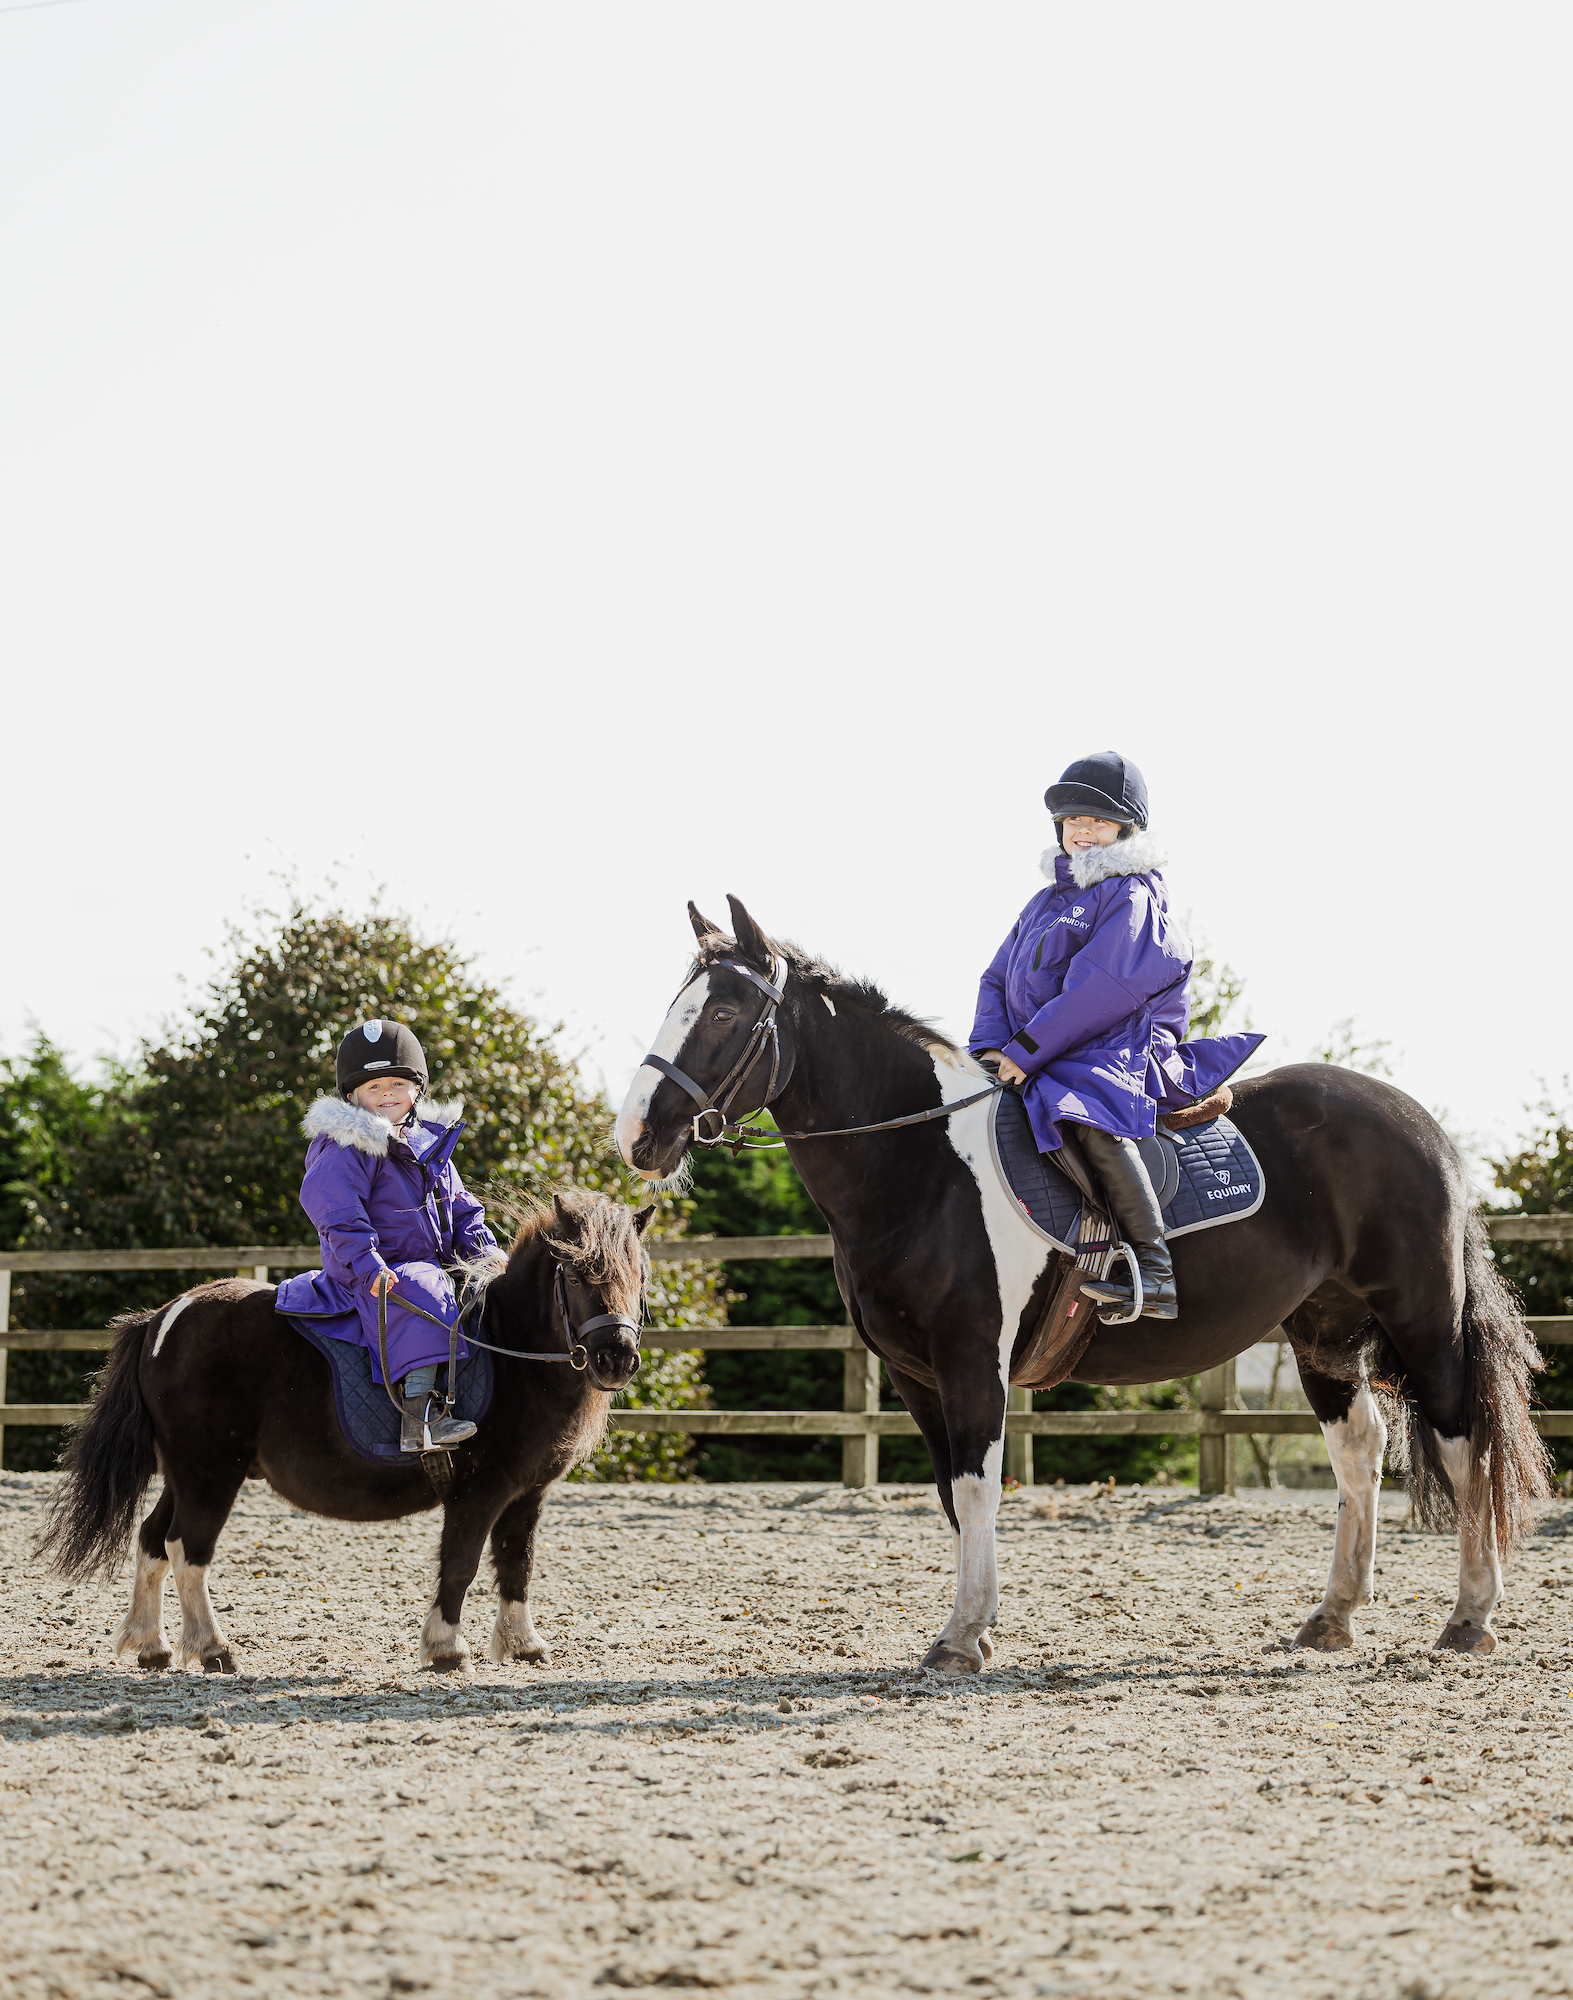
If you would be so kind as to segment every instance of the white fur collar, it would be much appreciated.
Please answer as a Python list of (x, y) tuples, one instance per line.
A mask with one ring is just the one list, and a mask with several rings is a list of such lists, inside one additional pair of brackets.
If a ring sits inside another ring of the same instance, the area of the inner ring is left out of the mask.
[[(1137, 832), (1130, 837), (1068, 859), (1077, 888), (1086, 890), (1107, 879), (1151, 873), (1164, 866), (1166, 857), (1150, 832)], [(1056, 878), (1056, 863), (1063, 851), (1057, 846), (1044, 851), (1040, 861), (1041, 873), (1052, 883)]]
[[(377, 1157), (385, 1156), (390, 1142), (401, 1135), (389, 1120), (343, 1099), (322, 1096), (311, 1104), (301, 1124), (307, 1137), (328, 1136), (342, 1147), (352, 1148)], [(458, 1122), (463, 1110), (463, 1100), (443, 1102), (428, 1100), (418, 1106), (419, 1122), (445, 1130)]]

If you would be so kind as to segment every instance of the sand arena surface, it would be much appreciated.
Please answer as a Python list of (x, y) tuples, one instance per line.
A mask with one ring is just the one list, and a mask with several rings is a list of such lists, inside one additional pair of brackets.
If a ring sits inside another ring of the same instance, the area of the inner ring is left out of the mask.
[[(1455, 1543), (1402, 1532), (1403, 1500), (1385, 1501), (1377, 1606), (1362, 1616), (1358, 1650), (1328, 1660), (1280, 1650), (1319, 1594), (1331, 1549), (1331, 1496), (1207, 1501), (1166, 1489), (1017, 1493), (1002, 1508), (1003, 1607), (995, 1671), (959, 1686), (912, 1672), (951, 1602), (950, 1541), (929, 1488), (569, 1488), (548, 1508), (535, 1616), (557, 1653), (551, 1668), (478, 1666), (470, 1683), (415, 1671), (436, 1517), (372, 1530), (297, 1516), (257, 1485), (245, 1488), (214, 1567), (214, 1594), (244, 1670), (239, 1678), (142, 1674), (107, 1657), (127, 1583), (71, 1589), (41, 1575), (28, 1552), (53, 1475), (5, 1475), (0, 1487), (10, 1654), (1, 1680), (0, 1991), (21, 1996), (565, 1995), (656, 1986), (773, 1997), (872, 1993), (1405, 1996), (1566, 1994), (1573, 1979), (1573, 1811), (1567, 1593), (1573, 1586), (1573, 1507), (1557, 1505), (1510, 1575), (1501, 1651), (1486, 1664), (1428, 1654), (1454, 1596)], [(478, 1657), (497, 1605), (483, 1572), (465, 1626)]]

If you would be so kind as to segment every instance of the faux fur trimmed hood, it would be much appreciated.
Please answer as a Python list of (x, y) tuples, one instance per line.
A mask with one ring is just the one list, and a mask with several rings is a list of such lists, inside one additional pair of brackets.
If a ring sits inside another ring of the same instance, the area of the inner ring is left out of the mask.
[[(400, 1136), (399, 1130), (388, 1119), (338, 1097), (320, 1097), (312, 1103), (302, 1121), (302, 1129), (308, 1138), (326, 1136), (340, 1146), (353, 1149), (375, 1157), (386, 1157), (389, 1144)], [(463, 1100), (442, 1101), (428, 1100), (418, 1105), (418, 1122), (446, 1131), (458, 1122), (463, 1112)]]
[(1077, 887), (1086, 890), (1103, 881), (1123, 876), (1145, 875), (1161, 869), (1167, 858), (1152, 834), (1144, 831), (1133, 834), (1130, 838), (1068, 857), (1058, 845), (1044, 851), (1040, 860), (1040, 871), (1050, 883), (1056, 881), (1056, 864), (1062, 857), (1067, 861)]

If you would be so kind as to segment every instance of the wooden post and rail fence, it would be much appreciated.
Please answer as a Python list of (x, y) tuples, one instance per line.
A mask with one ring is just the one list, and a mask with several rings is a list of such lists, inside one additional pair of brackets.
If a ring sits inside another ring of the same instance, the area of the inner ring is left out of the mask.
[[(624, 1432), (842, 1437), (842, 1484), (852, 1488), (878, 1483), (878, 1439), (918, 1434), (905, 1410), (880, 1410), (880, 1366), (849, 1325), (646, 1329), (644, 1343), (649, 1350), (840, 1351), (844, 1362), (843, 1410), (613, 1410), (611, 1425)], [(1034, 1411), (1031, 1390), (1009, 1391), (1005, 1472), (1027, 1485), (1033, 1480), (1032, 1439), (1037, 1436), (1195, 1435), (1199, 1446), (1199, 1487), (1202, 1492), (1233, 1492), (1235, 1437), (1317, 1433), (1319, 1425), (1309, 1412), (1246, 1410), (1238, 1405), (1233, 1361), (1199, 1376), (1194, 1408), (1162, 1410)], [(9, 1327), (11, 1274), (36, 1272), (219, 1271), (266, 1281), (270, 1273), (317, 1268), (321, 1252), (313, 1245), (156, 1250), (52, 1252), (0, 1251), (0, 1443), (8, 1427), (73, 1425), (86, 1413), (86, 1404), (10, 1404), (5, 1400), (7, 1351), (106, 1351), (105, 1330), (31, 1331)], [(653, 1239), (648, 1246), (653, 1261), (723, 1261), (830, 1256), (829, 1236)], [(1487, 1226), (1495, 1242), (1573, 1242), (1573, 1216), (1488, 1216)], [(1527, 1323), (1541, 1345), (1573, 1344), (1573, 1317), (1530, 1319)], [(1573, 1435), (1573, 1411), (1543, 1410), (1535, 1418), (1542, 1435)]]

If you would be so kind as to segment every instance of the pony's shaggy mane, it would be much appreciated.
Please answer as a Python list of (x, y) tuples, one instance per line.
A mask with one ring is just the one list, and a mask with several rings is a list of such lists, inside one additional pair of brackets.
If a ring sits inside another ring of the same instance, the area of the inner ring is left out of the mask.
[(546, 1201), (511, 1190), (487, 1189), (488, 1200), (515, 1221), (516, 1231), (505, 1258), (501, 1253), (460, 1264), (466, 1301), (501, 1277), (538, 1244), (562, 1259), (582, 1283), (602, 1290), (609, 1311), (637, 1313), (648, 1279), (648, 1257), (635, 1224), (635, 1214), (626, 1204), (604, 1194), (569, 1188)]
[[(931, 1021), (894, 1005), (876, 982), (850, 978), (826, 962), (811, 957), (799, 947), (787, 942), (776, 942), (776, 948), (787, 961), (793, 975), (810, 994), (829, 999), (838, 1012), (843, 1006), (873, 1017), (893, 1033), (937, 1055), (954, 1058), (964, 1052), (934, 1027)], [(717, 962), (740, 954), (735, 940), (715, 933), (704, 939), (686, 978), (685, 984)]]

